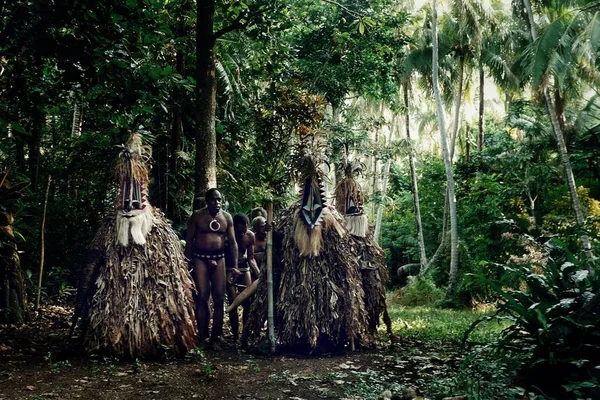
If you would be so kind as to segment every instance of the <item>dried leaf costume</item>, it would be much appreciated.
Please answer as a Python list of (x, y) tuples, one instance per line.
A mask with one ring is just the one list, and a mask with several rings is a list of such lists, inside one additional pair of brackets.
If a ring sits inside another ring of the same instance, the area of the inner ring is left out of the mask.
[(134, 134), (120, 152), (117, 169), (117, 176), (120, 187), (116, 210), (105, 218), (87, 251), (87, 259), (80, 278), (73, 326), (80, 316), (83, 321), (84, 343), (87, 351), (113, 355), (121, 358), (158, 357), (168, 354), (184, 354), (195, 345), (195, 330), (193, 304), (193, 284), (189, 275), (180, 242), (162, 213), (150, 205), (147, 198), (148, 166), (151, 160), (151, 148), (143, 144), (140, 134)]
[(362, 172), (362, 164), (350, 161), (342, 165), (344, 172), (344, 179), (340, 181), (335, 190), (336, 209), (344, 216), (344, 222), (354, 241), (357, 257), (359, 262), (362, 284), (365, 296), (364, 300), (367, 313), (369, 328), (371, 332), (375, 332), (382, 315), (390, 336), (391, 334), (391, 320), (387, 312), (386, 299), (386, 287), (388, 276), (384, 251), (373, 239), (373, 234), (369, 229), (367, 217), (363, 212), (363, 202), (364, 198), (360, 186), (356, 180), (357, 175)]
[[(313, 152), (307, 150), (300, 168), (303, 186), (302, 201), (285, 211), (275, 231), (273, 246), (274, 258), (273, 278), (275, 291), (275, 328), (277, 344), (294, 352), (332, 351), (369, 343), (372, 339), (368, 329), (359, 266), (353, 247), (353, 240), (343, 225), (343, 219), (335, 209), (328, 207), (321, 186), (321, 178)], [(252, 306), (249, 319), (244, 329), (244, 340), (255, 341), (260, 337), (261, 331), (267, 318), (266, 296), (266, 280), (263, 272), (255, 301)]]

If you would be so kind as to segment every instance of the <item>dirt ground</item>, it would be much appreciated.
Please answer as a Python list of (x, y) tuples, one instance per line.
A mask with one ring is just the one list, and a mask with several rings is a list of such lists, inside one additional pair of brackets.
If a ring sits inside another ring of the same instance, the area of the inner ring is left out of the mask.
[(395, 345), (382, 340), (374, 350), (308, 357), (281, 354), (273, 355), (242, 351), (232, 346), (221, 352), (196, 352), (182, 359), (159, 362), (143, 361), (121, 361), (109, 358), (91, 358), (83, 354), (79, 347), (67, 341), (71, 309), (57, 306), (45, 307), (30, 323), (20, 326), (0, 327), (0, 400), (35, 399), (104, 399), (108, 400), (135, 399), (159, 400), (182, 399), (283, 399), (289, 400), (332, 399), (378, 399), (387, 389), (396, 399), (414, 398), (417, 394), (429, 399), (432, 385), (439, 384), (440, 379), (453, 376), (461, 360), (458, 348), (440, 343), (424, 343), (400, 338)]

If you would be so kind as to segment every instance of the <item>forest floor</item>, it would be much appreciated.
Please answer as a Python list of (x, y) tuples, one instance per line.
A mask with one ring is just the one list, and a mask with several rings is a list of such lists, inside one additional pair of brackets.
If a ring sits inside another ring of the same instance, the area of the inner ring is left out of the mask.
[(319, 356), (269, 355), (243, 351), (231, 346), (220, 352), (194, 352), (182, 359), (158, 362), (144, 361), (121, 361), (110, 358), (91, 358), (67, 340), (72, 309), (60, 306), (46, 306), (30, 322), (21, 326), (0, 327), (0, 400), (35, 399), (134, 399), (141, 398), (150, 400), (189, 399), (284, 399), (288, 400), (333, 399), (380, 399), (386, 390), (397, 399), (410, 399), (420, 396), (431, 398), (458, 370), (464, 356), (456, 342), (436, 339), (434, 330), (423, 326), (431, 335), (426, 337), (398, 332), (409, 328), (419, 329), (418, 318), (407, 322), (392, 312), (395, 333), (400, 333), (395, 344), (391, 344), (382, 333), (376, 349)]

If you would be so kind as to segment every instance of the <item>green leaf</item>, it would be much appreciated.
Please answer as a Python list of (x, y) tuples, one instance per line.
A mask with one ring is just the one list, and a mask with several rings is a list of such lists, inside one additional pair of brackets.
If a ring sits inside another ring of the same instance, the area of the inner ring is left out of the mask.
[(510, 309), (516, 313), (522, 318), (529, 323), (535, 323), (536, 319), (529, 312), (526, 307), (519, 303), (515, 298), (505, 291), (495, 282), (488, 278), (477, 274), (477, 277), (490, 286), (497, 294), (501, 296), (507, 301), (510, 306)]
[(11, 123), (11, 126), (13, 130), (17, 132), (22, 134), (29, 135), (29, 134), (23, 126), (18, 123)]
[(362, 21), (359, 21), (358, 26), (358, 31), (360, 34), (364, 34), (365, 28), (365, 27)]
[(127, 68), (127, 63), (120, 59), (114, 58), (110, 60), (112, 61), (111, 62), (118, 67), (123, 68)]
[(600, 10), (594, 16), (590, 24), (591, 28), (590, 33), (590, 43), (594, 51), (598, 51), (600, 48)]
[(562, 20), (558, 19), (548, 26), (536, 42), (532, 75), (533, 77), (533, 87), (537, 89), (540, 85), (550, 65), (550, 61), (558, 46), (564, 31), (564, 26)]
[(545, 331), (546, 329), (547, 331), (547, 321), (546, 319), (539, 309), (536, 309), (536, 313), (538, 321), (541, 323)]

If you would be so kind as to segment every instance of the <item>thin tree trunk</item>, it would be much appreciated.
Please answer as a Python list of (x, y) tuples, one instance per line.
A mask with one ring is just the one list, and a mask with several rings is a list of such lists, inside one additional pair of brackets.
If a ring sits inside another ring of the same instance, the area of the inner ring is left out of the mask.
[(411, 185), (415, 211), (415, 219), (417, 231), (420, 254), (420, 273), (423, 272), (427, 263), (427, 257), (425, 248), (421, 214), (420, 207), (420, 202), (418, 188), (418, 183), (415, 164), (414, 153), (410, 133), (410, 123), (409, 100), (409, 85), (407, 80), (403, 86), (403, 90), (405, 109), (405, 114), (406, 136), (411, 146), (409, 153), (409, 163), (411, 178)]
[[(581, 231), (580, 238), (582, 243), (582, 247), (587, 258), (593, 258), (591, 244), (588, 236), (585, 232), (585, 222), (579, 199), (577, 192), (577, 188), (569, 157), (559, 117), (556, 111), (556, 106), (553, 101), (552, 97), (547, 87), (543, 87), (543, 94), (550, 117), (553, 129), (561, 157), (561, 162), (563, 166), (565, 174), (565, 178), (567, 182), (571, 197), (573, 209), (575, 213), (577, 225)], [(534, 42), (537, 38), (537, 30), (533, 15), (531, 5), (529, 0), (522, 0), (527, 11), (529, 20), (532, 39)]]
[(451, 142), (450, 155), (450, 159), (451, 163), (453, 163), (457, 138), (459, 129), (460, 119), (460, 109), (462, 102), (463, 82), (464, 66), (465, 60), (465, 56), (461, 54), (459, 61), (458, 86), (456, 97), (454, 120), (452, 130)]
[(41, 231), (40, 257), (40, 264), (38, 282), (36, 306), (38, 310), (40, 306), (41, 290), (43, 279), (43, 273), (45, 257), (45, 224), (47, 212), (48, 198), (51, 181), (51, 177), (49, 174), (48, 178), (45, 196), (43, 212), (40, 233)]
[[(337, 125), (341, 122), (341, 116), (340, 109), (339, 105), (332, 103), (332, 117), (333, 123)], [(337, 164), (333, 164), (331, 174), (330, 172), (331, 187), (335, 190), (337, 183), (338, 175), (340, 172), (337, 168)], [(345, 149), (344, 150), (344, 166), (347, 162), (347, 154), (346, 150), (347, 146), (344, 144)]]
[(449, 203), (451, 240), (451, 255), (449, 277), (447, 292), (447, 299), (451, 301), (455, 300), (457, 284), (458, 260), (458, 239), (456, 201), (452, 164), (448, 148), (442, 102), (439, 89), (438, 76), (438, 50), (437, 23), (437, 0), (433, 0), (433, 4), (432, 8), (433, 12), (432, 30), (433, 56), (432, 68), (434, 93), (436, 102), (440, 132), (441, 142), (447, 178), (447, 187)]
[(74, 104), (73, 115), (71, 135), (73, 137), (79, 137), (81, 136), (82, 124), (83, 112), (82, 107), (80, 104), (76, 103)]
[[(376, 221), (375, 226), (374, 237), (374, 241), (379, 244), (379, 238), (381, 230), (382, 217), (383, 209), (383, 202), (380, 202), (377, 209)], [(382, 178), (381, 193), (382, 197), (386, 195), (390, 169), (392, 160), (390, 156), (386, 161)], [(396, 125), (396, 121), (394, 117), (390, 131), (388, 142), (387, 145), (390, 146), (392, 142), (394, 133), (394, 129)]]
[[(272, 228), (267, 234), (267, 249), (266, 256), (267, 278), (267, 287), (268, 307), (267, 314), (268, 336), (270, 343), (271, 354), (275, 352), (276, 343), (274, 329), (274, 301), (273, 282), (272, 259)], [(273, 221), (273, 205), (270, 200), (267, 205), (267, 221), (272, 227)]]
[[(183, 95), (181, 87), (175, 87), (172, 92), (172, 118), (170, 144), (168, 175), (177, 178), (179, 169), (179, 160), (178, 155), (181, 150), (182, 145), (183, 127), (183, 116), (182, 107)], [(173, 220), (176, 216), (175, 201), (175, 194), (170, 189), (168, 182), (167, 183), (166, 191), (167, 195), (166, 208), (166, 213), (169, 218)], [(183, 52), (180, 48), (176, 54), (176, 72), (182, 76), (185, 72), (185, 65)]]
[(465, 142), (465, 158), (468, 163), (470, 160), (470, 126), (466, 126), (465, 129), (465, 137), (466, 135)]
[(484, 140), (484, 79), (484, 70), (480, 59), (479, 72), (479, 105), (478, 128), (478, 145), (477, 149), (479, 153), (483, 150)]
[(198, 0), (197, 6), (196, 42), (197, 50), (197, 75), (196, 94), (197, 98), (195, 168), (195, 198), (203, 197), (207, 189), (217, 186), (216, 175), (216, 138), (215, 123), (216, 101), (216, 77), (214, 53), (214, 38), (213, 34), (215, 5), (215, 0)]
[[(373, 154), (373, 167), (372, 174), (373, 172), (372, 189), (372, 198), (373, 206), (371, 209), (371, 221), (376, 218), (376, 213), (375, 202), (378, 191), (378, 162), (377, 155)], [(379, 126), (375, 132), (375, 139), (374, 141), (376, 147), (379, 141)]]
[(433, 255), (428, 261), (421, 273), (422, 276), (427, 272), (432, 265), (434, 265), (441, 256), (445, 250), (447, 245), (448, 230), (449, 204), (448, 192), (446, 189), (445, 196), (445, 201), (443, 217), (442, 222), (442, 229), (440, 243), (437, 248)]
[(31, 186), (33, 191), (37, 190), (37, 186), (39, 173), (40, 147), (43, 125), (43, 119), (39, 116), (33, 117), (33, 125), (31, 131), (31, 136), (27, 139), (28, 151), (28, 163)]
[[(565, 100), (561, 95), (559, 90), (555, 87), (554, 94), (554, 101), (556, 114), (563, 137), (564, 137), (565, 133), (565, 118), (566, 120), (565, 113)], [(569, 139), (565, 137), (565, 140)]]

